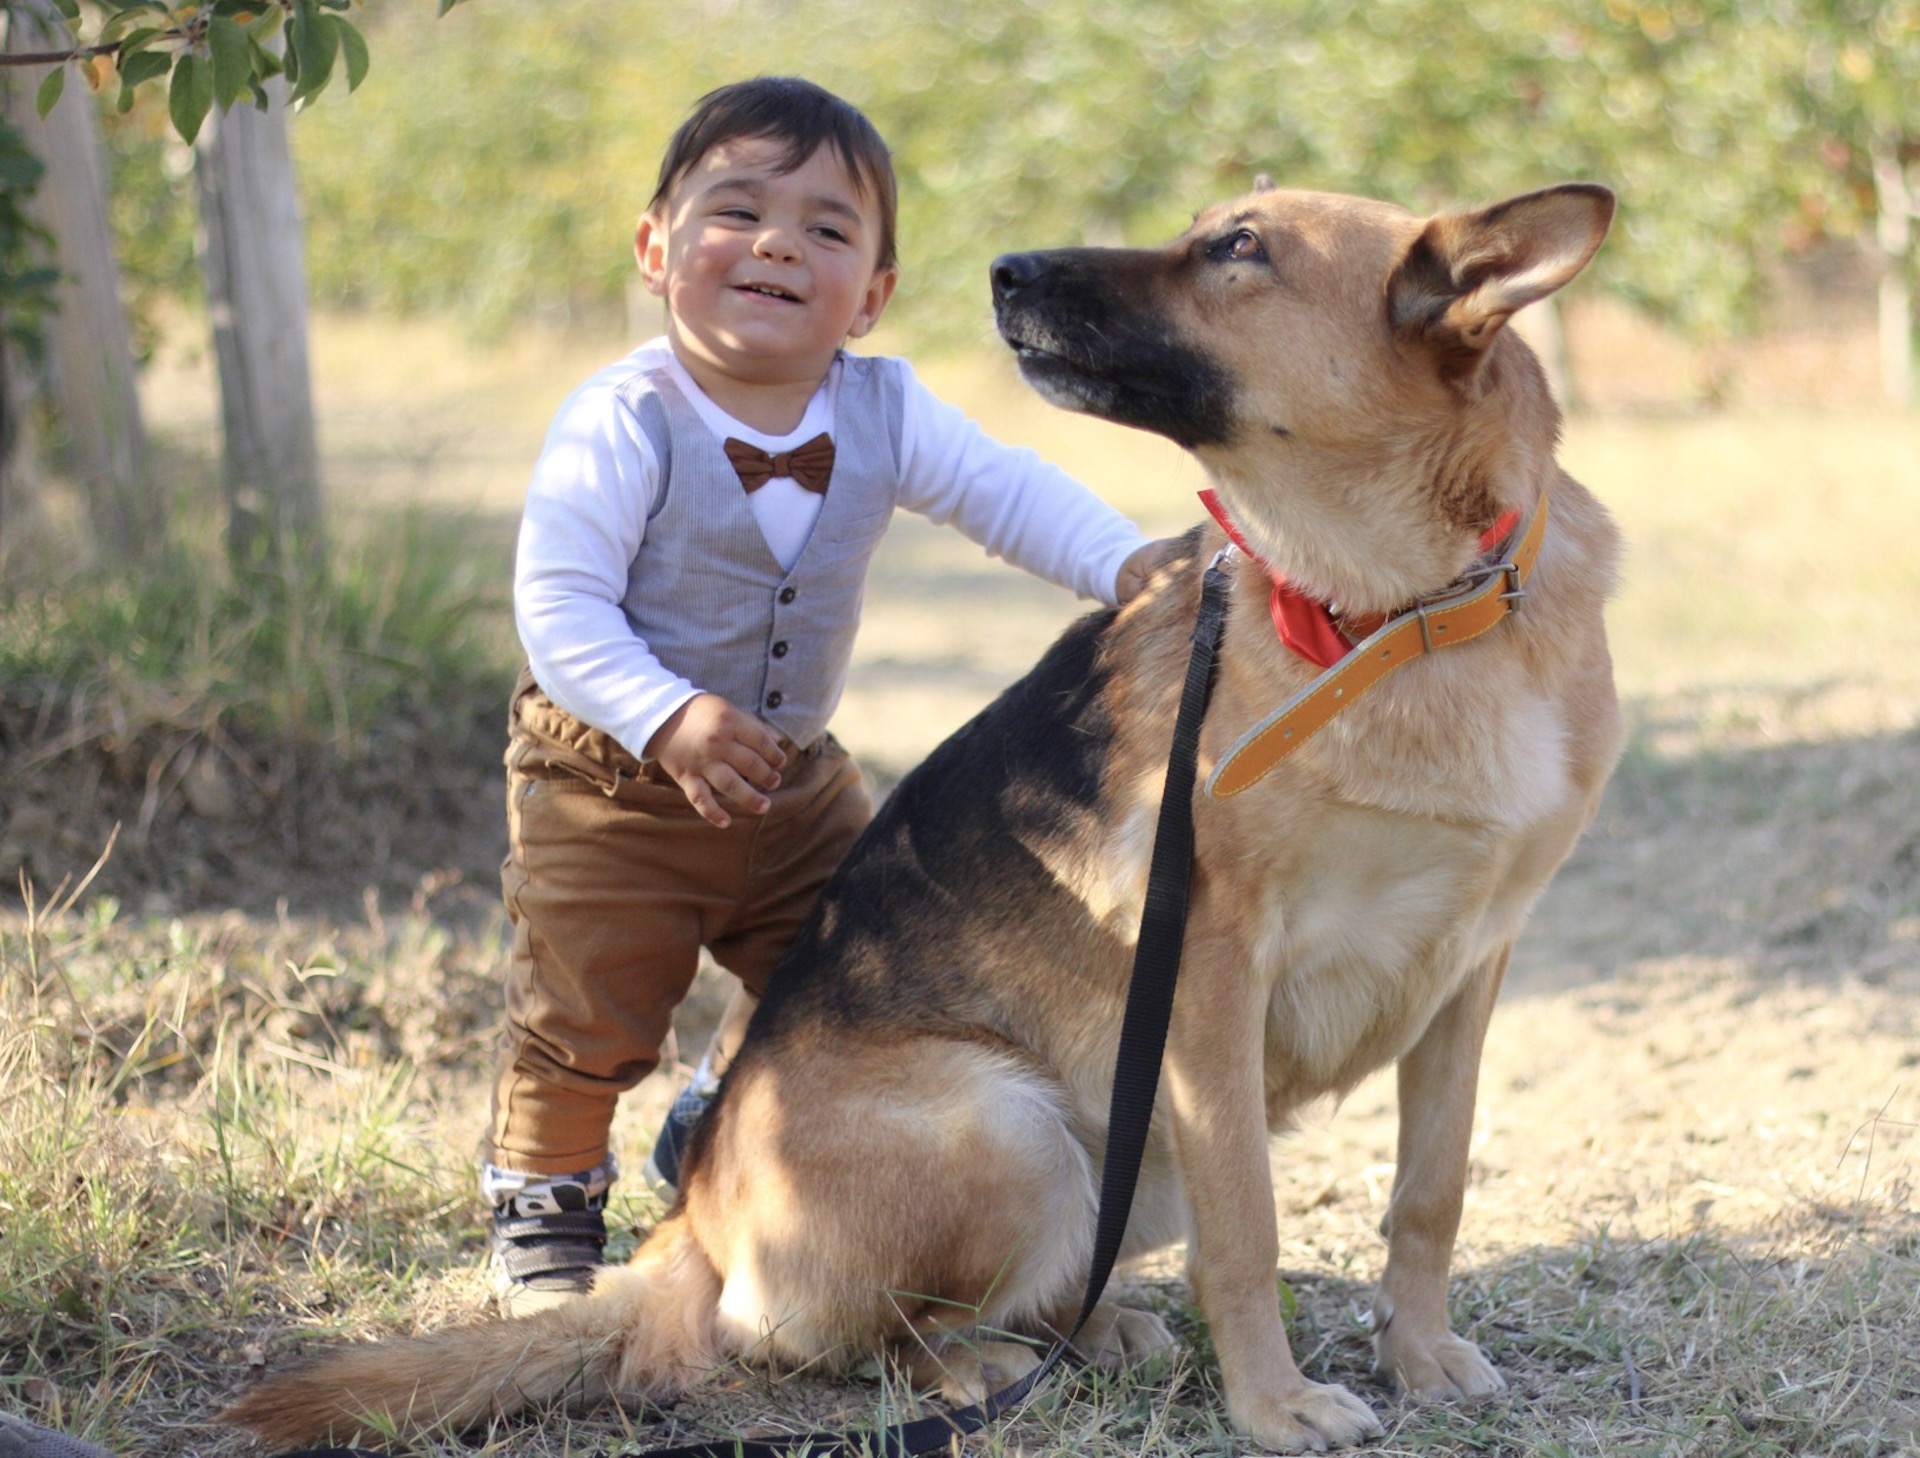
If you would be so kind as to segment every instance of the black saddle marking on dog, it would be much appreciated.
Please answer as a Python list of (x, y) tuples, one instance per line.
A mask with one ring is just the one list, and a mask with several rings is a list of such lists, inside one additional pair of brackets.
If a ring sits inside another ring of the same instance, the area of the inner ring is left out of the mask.
[(864, 1022), (880, 1007), (897, 1017), (915, 1003), (928, 1012), (950, 1002), (959, 980), (972, 980), (980, 963), (968, 950), (975, 937), (1005, 946), (1003, 921), (1009, 915), (1031, 918), (1037, 905), (1060, 917), (1086, 921), (1085, 912), (1056, 886), (1038, 854), (1050, 843), (1084, 839), (1098, 811), (1101, 775), (1113, 736), (1100, 649), (1115, 613), (1091, 614), (1067, 630), (1031, 671), (937, 748), (902, 780), (828, 884), (815, 910), (774, 973), (760, 1013), (772, 1025), (782, 1020), (784, 1003), (802, 1004), (841, 1023)]

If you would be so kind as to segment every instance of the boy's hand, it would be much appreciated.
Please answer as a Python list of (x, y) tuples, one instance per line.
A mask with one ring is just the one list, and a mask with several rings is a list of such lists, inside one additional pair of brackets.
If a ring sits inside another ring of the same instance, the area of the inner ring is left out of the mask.
[(777, 788), (786, 758), (773, 731), (763, 721), (740, 710), (721, 696), (704, 692), (687, 701), (664, 722), (647, 744), (647, 756), (660, 764), (680, 787), (698, 813), (719, 829), (732, 824), (722, 799), (755, 817), (766, 813), (771, 803), (763, 792)]
[(1119, 605), (1123, 606), (1144, 590), (1155, 571), (1176, 556), (1183, 539), (1176, 537), (1150, 542), (1139, 548), (1124, 561), (1116, 577), (1116, 594)]

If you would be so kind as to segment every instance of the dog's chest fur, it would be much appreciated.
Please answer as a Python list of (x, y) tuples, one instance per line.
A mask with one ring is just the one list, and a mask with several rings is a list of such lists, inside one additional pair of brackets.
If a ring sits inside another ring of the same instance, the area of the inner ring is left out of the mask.
[(1300, 826), (1298, 845), (1267, 868), (1245, 867), (1228, 894), (1215, 898), (1216, 916), (1228, 922), (1251, 977), (1266, 990), (1267, 1069), (1272, 1115), (1277, 1122), (1294, 1102), (1348, 1089), (1372, 1070), (1403, 1055), (1471, 974), (1513, 941), (1527, 910), (1585, 820), (1584, 809), (1569, 804), (1517, 833), (1484, 825), (1443, 822), (1365, 806), (1334, 805)]
[[(1402, 1056), (1470, 975), (1513, 942), (1529, 909), (1591, 814), (1593, 777), (1579, 762), (1587, 750), (1570, 731), (1571, 703), (1521, 655), (1489, 645), (1456, 661), (1444, 655), (1415, 665), (1342, 717), (1265, 781), (1227, 802), (1196, 798), (1197, 870), (1189, 942), (1218, 939), (1235, 948), (1232, 970), (1190, 965), (1183, 976), (1245, 975), (1262, 996), (1271, 1120), (1277, 1125), (1299, 1101), (1349, 1089), (1370, 1071)], [(1097, 921), (1130, 938), (1143, 900), (1164, 747), (1118, 745), (1131, 774), (1108, 780), (1109, 793), (1126, 800), (1104, 819), (1097, 840), (1054, 862), (1055, 880)], [(1203, 737), (1202, 772), (1305, 677), (1300, 666), (1283, 662), (1257, 674), (1224, 669)], [(1165, 622), (1145, 630), (1183, 656), (1187, 646)], [(1164, 664), (1151, 676), (1177, 683)]]
[(1226, 884), (1211, 905), (1230, 928), (1255, 980), (1270, 988), (1267, 1036), (1270, 1083), (1301, 1098), (1346, 1089), (1372, 1069), (1401, 1056), (1470, 973), (1514, 939), (1530, 904), (1584, 824), (1587, 806), (1574, 793), (1558, 711), (1549, 700), (1516, 684), (1511, 694), (1480, 702), (1455, 735), (1404, 735), (1418, 709), (1391, 701), (1360, 707), (1272, 780), (1246, 793), (1247, 803), (1220, 805), (1222, 842), (1259, 848), (1209, 865), (1208, 873)]

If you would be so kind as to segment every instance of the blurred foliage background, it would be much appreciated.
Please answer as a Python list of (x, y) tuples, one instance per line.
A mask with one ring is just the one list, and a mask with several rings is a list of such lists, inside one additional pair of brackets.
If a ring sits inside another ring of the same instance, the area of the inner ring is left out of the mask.
[[(426, 0), (369, 0), (358, 16), (376, 60), (364, 86), (314, 105), (293, 127), (307, 217), (313, 296), (320, 306), (456, 313), (482, 338), (530, 317), (565, 323), (618, 317), (626, 306), (631, 230), (670, 130), (707, 88), (752, 73), (803, 73), (863, 106), (895, 147), (901, 177), (905, 276), (895, 319), (927, 342), (966, 343), (985, 338), (984, 265), (1004, 247), (1158, 241), (1177, 232), (1197, 208), (1268, 172), (1284, 184), (1366, 192), (1420, 209), (1494, 197), (1569, 177), (1603, 180), (1623, 194), (1623, 217), (1594, 277), (1599, 286), (1695, 334), (1728, 335), (1752, 326), (1774, 261), (1873, 226), (1875, 158), (1890, 156), (1910, 173), (1920, 150), (1920, 0), (1475, 0), (1108, 0), (1098, 5), (1042, 0), (692, 0), (676, 6), (612, 6), (601, 0), (477, 0), (437, 20)], [(183, 147), (167, 135), (164, 100), (153, 95), (115, 122), (115, 200), (131, 287), (143, 297), (194, 292), (192, 202)]]

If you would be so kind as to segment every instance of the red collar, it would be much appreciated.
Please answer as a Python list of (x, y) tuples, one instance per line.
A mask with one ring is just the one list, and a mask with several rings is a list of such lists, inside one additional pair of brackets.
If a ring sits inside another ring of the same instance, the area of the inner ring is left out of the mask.
[[(1265, 569), (1272, 583), (1269, 603), (1271, 619), (1280, 641), (1297, 655), (1323, 668), (1331, 668), (1349, 653), (1364, 631), (1351, 637), (1339, 626), (1328, 604), (1297, 589), (1255, 552), (1230, 520), (1216, 492), (1210, 488), (1197, 492), (1202, 502), (1236, 547)], [(1508, 511), (1478, 538), (1481, 552), (1491, 551), (1509, 536), (1519, 521), (1518, 509)], [(1390, 614), (1368, 619), (1370, 632), (1386, 621)]]

